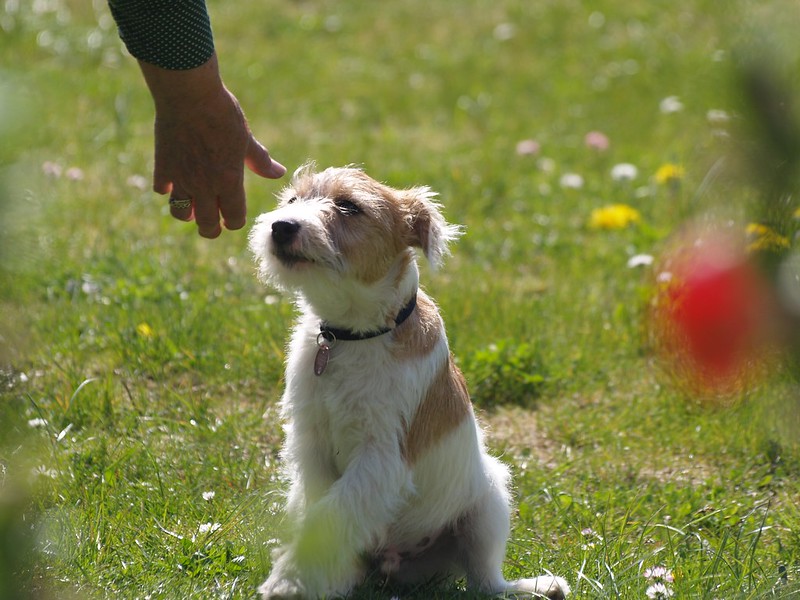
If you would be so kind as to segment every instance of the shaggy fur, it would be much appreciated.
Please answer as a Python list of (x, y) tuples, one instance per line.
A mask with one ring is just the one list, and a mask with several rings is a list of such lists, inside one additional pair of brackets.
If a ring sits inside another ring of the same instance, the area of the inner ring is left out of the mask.
[[(388, 578), (406, 584), (434, 579), (466, 576), (468, 586), (488, 593), (563, 599), (570, 590), (564, 579), (548, 575), (508, 582), (501, 573), (509, 530), (508, 470), (485, 450), (463, 377), (450, 356), (443, 323), (434, 302), (420, 289), (414, 248), (419, 248), (434, 267), (439, 266), (460, 229), (446, 223), (428, 187), (396, 190), (378, 183), (356, 168), (331, 168), (317, 174), (307, 166), (296, 173), (290, 186), (281, 193), (278, 209), (258, 217), (249, 239), (263, 281), (295, 293), (300, 316), (289, 345), (282, 409), (287, 425), (283, 459), (291, 480), (286, 510), (294, 528), (293, 538), (275, 554), (271, 575), (259, 589), (264, 599), (345, 596), (372, 569), (379, 569)], [(320, 375), (314, 373), (320, 359), (321, 323), (373, 338), (332, 341)], [(399, 324), (395, 320), (416, 294), (414, 311)]]

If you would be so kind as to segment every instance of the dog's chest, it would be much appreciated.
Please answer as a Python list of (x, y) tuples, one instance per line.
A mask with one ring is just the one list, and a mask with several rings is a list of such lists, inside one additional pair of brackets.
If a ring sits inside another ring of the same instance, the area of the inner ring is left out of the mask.
[(305, 343), (300, 351), (290, 358), (290, 394), (287, 400), (296, 416), (303, 416), (294, 425), (302, 427), (313, 427), (315, 434), (321, 437), (321, 446), (329, 449), (333, 461), (340, 473), (344, 471), (357, 449), (376, 440), (397, 439), (402, 432), (402, 426), (417, 403), (414, 398), (416, 385), (408, 385), (408, 372), (392, 359), (385, 339), (375, 339), (350, 342), (338, 342), (331, 347), (327, 367), (320, 376), (313, 373), (318, 350), (316, 343)]

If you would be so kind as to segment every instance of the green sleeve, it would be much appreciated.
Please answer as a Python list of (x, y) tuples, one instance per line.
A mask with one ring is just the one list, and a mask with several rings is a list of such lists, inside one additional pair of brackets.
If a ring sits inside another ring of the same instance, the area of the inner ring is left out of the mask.
[(120, 36), (130, 53), (136, 58), (163, 68), (173, 70), (184, 70), (198, 67), (210, 59), (214, 51), (214, 44), (210, 21), (204, 0), (108, 0), (109, 7), (118, 27)]

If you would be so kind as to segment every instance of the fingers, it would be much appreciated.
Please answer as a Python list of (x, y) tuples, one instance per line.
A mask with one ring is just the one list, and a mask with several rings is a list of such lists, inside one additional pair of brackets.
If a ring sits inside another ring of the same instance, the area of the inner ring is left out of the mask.
[(266, 148), (262, 145), (251, 135), (249, 141), (245, 157), (245, 163), (251, 171), (265, 178), (277, 179), (281, 177), (286, 173), (286, 169), (283, 165), (271, 158), (269, 153)]
[(218, 237), (221, 233), (220, 216), (226, 229), (233, 230), (241, 229), (246, 223), (246, 199), (243, 185), (241, 181), (231, 186), (219, 196), (213, 192), (200, 193), (193, 195), (177, 185), (170, 184), (166, 187), (169, 194), (170, 214), (175, 218), (182, 221), (190, 221), (194, 219), (197, 224), (199, 236), (211, 239)]
[[(246, 198), (243, 183), (243, 175), (235, 182), (219, 197), (219, 208), (226, 229), (233, 230), (241, 229), (246, 224)], [(271, 158), (268, 151), (250, 134), (244, 162), (250, 170), (263, 177), (275, 179), (279, 178), (285, 174), (287, 168)]]
[(212, 193), (199, 194), (195, 197), (194, 212), (194, 218), (197, 226), (198, 234), (202, 237), (210, 239), (216, 238), (221, 234), (222, 230), (220, 223), (220, 209), (217, 196)]
[[(221, 234), (220, 216), (225, 229), (236, 230), (243, 228), (246, 223), (246, 196), (244, 186), (244, 173), (239, 170), (218, 176), (221, 183), (219, 193), (199, 193), (195, 195), (193, 215), (198, 227), (198, 232), (202, 237), (215, 238)], [(250, 136), (244, 162), (253, 172), (261, 176), (274, 179), (283, 176), (286, 171), (285, 167), (271, 158), (267, 150), (254, 138)], [(191, 219), (192, 214), (176, 213), (172, 211), (173, 217)]]
[[(243, 228), (246, 223), (246, 202), (242, 161), (238, 163), (238, 167), (217, 170), (209, 169), (204, 171), (205, 177), (180, 177), (186, 170), (176, 166), (173, 161), (164, 161), (161, 146), (156, 144), (156, 161), (153, 176), (153, 188), (156, 193), (169, 195), (170, 216), (182, 221), (196, 220), (199, 236), (212, 239), (221, 235), (223, 224), (226, 229), (235, 230)], [(287, 169), (269, 156), (269, 152), (249, 133), (244, 151), (244, 162), (250, 170), (262, 177), (275, 179), (284, 175)]]
[[(221, 214), (225, 228), (229, 230), (237, 230), (243, 228), (246, 222), (246, 199), (244, 187), (242, 179), (239, 179), (236, 183), (232, 185), (219, 196), (219, 213)], [(242, 172), (241, 177), (244, 177)]]
[(192, 195), (178, 186), (170, 184), (171, 189), (169, 198), (170, 212), (173, 217), (182, 221), (188, 221), (192, 220), (193, 214), (193, 206)]
[(155, 149), (155, 162), (153, 174), (153, 190), (157, 193), (163, 195), (171, 192), (173, 187), (172, 181), (168, 174), (168, 169), (165, 168), (162, 157), (162, 150), (157, 141)]
[(171, 215), (175, 218), (182, 221), (192, 221), (193, 212), (192, 194), (187, 191), (177, 183), (174, 183), (170, 174), (171, 169), (164, 159), (164, 150), (157, 140), (155, 151), (155, 162), (153, 174), (153, 190), (157, 193), (163, 195), (169, 194), (169, 206)]

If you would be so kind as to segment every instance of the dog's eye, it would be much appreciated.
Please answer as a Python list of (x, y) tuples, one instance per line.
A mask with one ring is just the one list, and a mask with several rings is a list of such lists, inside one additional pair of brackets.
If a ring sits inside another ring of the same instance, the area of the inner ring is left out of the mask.
[(362, 211), (361, 210), (358, 205), (348, 198), (344, 197), (336, 197), (333, 202), (336, 208), (340, 214), (347, 216), (358, 214)]
[(297, 199), (297, 197), (296, 196), (292, 196), (287, 200), (287, 204), (293, 204)]

